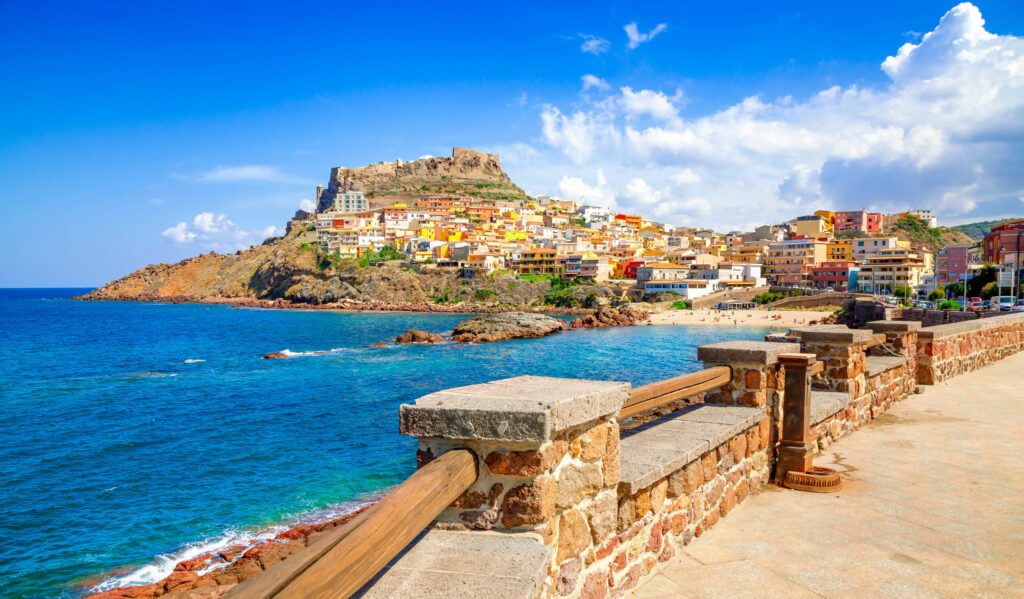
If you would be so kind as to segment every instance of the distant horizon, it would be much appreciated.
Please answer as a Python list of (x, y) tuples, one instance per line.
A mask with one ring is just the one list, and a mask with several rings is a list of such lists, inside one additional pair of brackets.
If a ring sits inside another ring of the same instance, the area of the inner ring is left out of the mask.
[[(0, 237), (0, 286), (51, 286), (51, 280), (108, 282), (152, 263), (171, 263), (212, 250), (230, 253), (281, 231), (289, 215), (309, 201), (332, 167), (448, 154), (455, 145), (499, 154), (510, 178), (532, 196), (550, 195), (639, 214), (669, 224), (730, 230), (777, 222), (819, 209), (866, 209), (886, 213), (931, 207), (945, 226), (1010, 217), (1024, 211), (1024, 176), (1018, 158), (1024, 149), (1024, 4), (1007, 0), (871, 2), (850, 6), (806, 2), (782, 6), (751, 2), (740, 6), (638, 6), (622, 3), (502, 7), (456, 6), (442, 15), (428, 5), (347, 7), (344, 41), (319, 33), (335, 7), (314, 0), (287, 7), (261, 2), (181, 2), (171, 6), (98, 6), (58, 0), (52, 4), (5, 4), (0, 21), (0, 59), (7, 75), (0, 82), (0, 188), (6, 229)], [(459, 31), (444, 40), (442, 61), (424, 49), (424, 31)]]

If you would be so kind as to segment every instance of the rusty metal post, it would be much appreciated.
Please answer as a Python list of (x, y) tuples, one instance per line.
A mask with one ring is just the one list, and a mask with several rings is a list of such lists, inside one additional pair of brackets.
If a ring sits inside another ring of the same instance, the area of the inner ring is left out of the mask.
[(795, 353), (779, 355), (779, 362), (783, 365), (785, 372), (785, 388), (783, 402), (783, 418), (776, 472), (776, 480), (782, 483), (786, 478), (786, 473), (790, 471), (805, 473), (811, 470), (813, 462), (813, 446), (810, 433), (810, 425), (811, 373), (816, 361), (815, 354)]

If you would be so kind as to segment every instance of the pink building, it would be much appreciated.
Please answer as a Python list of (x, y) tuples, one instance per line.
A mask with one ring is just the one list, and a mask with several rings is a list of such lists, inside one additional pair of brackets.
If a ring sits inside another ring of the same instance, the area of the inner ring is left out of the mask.
[(969, 251), (972, 246), (969, 244), (947, 246), (938, 251), (936, 258), (936, 281), (938, 285), (947, 285), (959, 281), (967, 269), (969, 262)]
[(835, 213), (835, 219), (834, 228), (835, 232), (849, 231), (869, 233), (876, 233), (881, 232), (883, 215), (879, 213), (870, 213), (864, 210), (857, 211), (840, 211)]

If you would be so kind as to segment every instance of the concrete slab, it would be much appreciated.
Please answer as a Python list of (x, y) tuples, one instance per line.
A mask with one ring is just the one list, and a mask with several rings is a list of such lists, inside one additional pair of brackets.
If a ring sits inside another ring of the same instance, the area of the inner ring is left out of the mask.
[(356, 596), (370, 598), (411, 597), (433, 597), (474, 599), (485, 596), (531, 598), (536, 596), (544, 579), (551, 548), (542, 544), (536, 536), (522, 534), (429, 530), (387, 567)]
[(784, 343), (745, 341), (730, 341), (698, 346), (697, 358), (706, 363), (725, 364), (736, 363), (775, 364), (778, 360), (777, 356), (782, 353), (800, 352), (800, 346), (796, 343)]
[(726, 406), (711, 404), (697, 404), (624, 433), (621, 442), (620, 492), (632, 494), (697, 460), (705, 453), (716, 448), (760, 421), (762, 414), (761, 409), (737, 406)]
[(873, 377), (892, 369), (900, 367), (906, 363), (906, 358), (901, 356), (866, 356), (867, 377)]
[(522, 376), (487, 383), (448, 389), (419, 398), (414, 405), (405, 404), (400, 407), (400, 432), (405, 435), (454, 439), (542, 442), (551, 439), (557, 432), (619, 411), (628, 397), (630, 388), (628, 383), (529, 376)]
[(811, 424), (815, 425), (825, 420), (848, 406), (851, 400), (849, 393), (845, 392), (827, 392), (814, 390), (811, 394)]

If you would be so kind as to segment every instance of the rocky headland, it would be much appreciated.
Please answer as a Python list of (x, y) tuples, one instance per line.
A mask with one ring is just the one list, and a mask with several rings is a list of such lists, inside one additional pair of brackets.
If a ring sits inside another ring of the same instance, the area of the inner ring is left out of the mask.
[(543, 314), (520, 312), (507, 312), (482, 316), (470, 319), (455, 326), (452, 332), (452, 340), (456, 342), (474, 343), (503, 341), (517, 339), (542, 337), (567, 329), (565, 321)]

